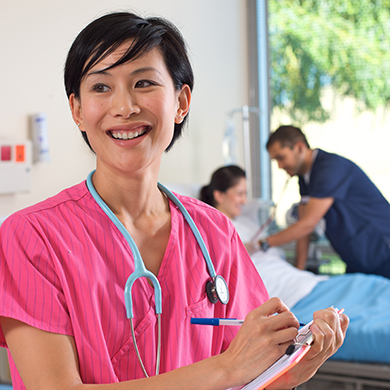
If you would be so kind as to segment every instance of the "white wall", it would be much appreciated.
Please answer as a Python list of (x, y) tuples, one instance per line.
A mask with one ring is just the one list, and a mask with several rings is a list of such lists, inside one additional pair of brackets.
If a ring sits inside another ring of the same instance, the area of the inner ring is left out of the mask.
[(242, 0), (134, 0), (126, 2), (117, 0), (24, 0), (12, 1), (0, 0), (0, 140), (23, 139), (29, 136), (28, 120), (30, 115), (42, 111), (47, 112), (52, 162), (33, 164), (33, 189), (30, 193), (10, 195), (0, 195), (0, 217), (39, 201), (83, 180), (94, 165), (94, 158), (83, 142), (76, 126), (72, 121), (63, 85), (63, 67), (69, 47), (80, 30), (93, 19), (110, 11), (131, 10), (145, 16), (163, 16), (175, 23), (182, 32), (188, 44), (195, 75), (195, 86), (189, 124), (184, 136), (164, 158), (160, 178), (164, 183), (205, 183), (214, 169), (223, 164), (221, 147), (227, 111), (247, 104), (247, 54), (246, 31), (246, 2)]

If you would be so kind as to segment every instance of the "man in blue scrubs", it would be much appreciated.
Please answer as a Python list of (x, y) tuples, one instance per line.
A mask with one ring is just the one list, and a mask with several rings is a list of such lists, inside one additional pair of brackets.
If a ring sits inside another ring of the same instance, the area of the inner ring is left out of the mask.
[(345, 158), (335, 154), (328, 153), (320, 149), (311, 149), (304, 135), (300, 129), (292, 126), (280, 126), (270, 137), (267, 144), (267, 149), (271, 158), (278, 162), (279, 168), (283, 169), (291, 176), (298, 175), (299, 179), (300, 192), (302, 199), (299, 208), (299, 220), (294, 224), (286, 229), (259, 242), (260, 246), (264, 250), (271, 246), (279, 246), (297, 239), (297, 259), (296, 266), (301, 269), (305, 268), (310, 235), (320, 220), (324, 217), (326, 224), (326, 234), (333, 247), (347, 265), (347, 272), (359, 272), (381, 275), (390, 278), (390, 205), (377, 188), (368, 177), (357, 165)]

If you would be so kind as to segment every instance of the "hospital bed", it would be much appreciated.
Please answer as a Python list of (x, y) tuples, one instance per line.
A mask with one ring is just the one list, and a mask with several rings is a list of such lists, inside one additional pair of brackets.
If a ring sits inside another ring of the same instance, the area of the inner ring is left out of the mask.
[(270, 296), (278, 296), (288, 305), (301, 322), (309, 322), (312, 318), (313, 312), (333, 305), (339, 309), (344, 308), (351, 321), (344, 344), (331, 359), (327, 361), (307, 384), (301, 385), (300, 389), (320, 390), (324, 389), (357, 390), (390, 389), (390, 280), (381, 276), (357, 274), (347, 274), (328, 277), (314, 274), (310, 272), (297, 270), (283, 258), (283, 251), (278, 248), (271, 248), (267, 253), (259, 252), (252, 255), (254, 263), (266, 286)]
[[(336, 389), (354, 389), (359, 390), (390, 389), (390, 280), (377, 276), (371, 276), (359, 275), (341, 275), (322, 282), (310, 293), (291, 309), (301, 321), (308, 321), (311, 317), (313, 311), (318, 307), (323, 308), (334, 302), (337, 307), (344, 307), (351, 318), (351, 321), (344, 344), (334, 356), (324, 364), (311, 381), (300, 388), (309, 390)], [(351, 283), (346, 283), (333, 290), (336, 286), (333, 282), (347, 277), (351, 277)], [(373, 279), (365, 286), (361, 286), (363, 279)], [(357, 310), (359, 301), (361, 301), (361, 311)]]
[(373, 364), (342, 361), (335, 361), (329, 360), (323, 365), (312, 379), (306, 383), (298, 387), (301, 390), (365, 390), (390, 389), (390, 365), (382, 364)]
[[(271, 248), (267, 253), (259, 252), (251, 256), (271, 296), (277, 296), (284, 300), (301, 322), (307, 322), (311, 320), (314, 311), (333, 305), (339, 309), (344, 308), (351, 321), (344, 344), (335, 355), (324, 364), (310, 381), (300, 386), (300, 390), (321, 390), (325, 389), (340, 390), (361, 390), (390, 389), (390, 279), (372, 275), (352, 274), (333, 276), (329, 277), (298, 270), (286, 261), (284, 251), (279, 248)], [(267, 207), (260, 200), (254, 199), (243, 209), (242, 216), (235, 224), (244, 243), (263, 222)]]

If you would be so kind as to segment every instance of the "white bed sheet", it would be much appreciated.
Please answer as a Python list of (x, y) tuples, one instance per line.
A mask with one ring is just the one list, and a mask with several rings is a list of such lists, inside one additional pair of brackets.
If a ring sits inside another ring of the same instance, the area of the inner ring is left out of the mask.
[(266, 252), (256, 252), (251, 256), (255, 266), (259, 273), (269, 293), (270, 297), (279, 297), (287, 306), (291, 308), (302, 299), (312, 292), (316, 285), (320, 282), (328, 279), (330, 277), (324, 275), (320, 276), (307, 271), (299, 270), (287, 262), (284, 258), (284, 253), (282, 249), (278, 248), (271, 248)]
[[(311, 292), (318, 283), (329, 278), (328, 276), (324, 276), (316, 275), (310, 272), (299, 270), (286, 261), (284, 251), (280, 248), (270, 248), (265, 252), (259, 251), (251, 255), (252, 260), (262, 279), (266, 287), (270, 297), (279, 297), (290, 308)], [(244, 243), (249, 241), (258, 227), (248, 217), (241, 217), (233, 221), (241, 239)]]

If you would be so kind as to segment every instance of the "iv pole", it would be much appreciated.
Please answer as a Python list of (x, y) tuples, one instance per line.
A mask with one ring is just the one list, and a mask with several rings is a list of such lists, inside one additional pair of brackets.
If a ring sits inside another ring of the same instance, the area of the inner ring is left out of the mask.
[(247, 105), (245, 105), (240, 108), (230, 110), (227, 115), (228, 115), (228, 127), (225, 133), (223, 149), (224, 157), (226, 165), (227, 164), (235, 163), (236, 161), (234, 154), (234, 146), (233, 146), (235, 139), (235, 131), (233, 123), (233, 118), (236, 113), (242, 113), (243, 129), (244, 162), (246, 174), (247, 184), (247, 193), (248, 199), (252, 199), (252, 178), (251, 159), (250, 138), (249, 115), (252, 111), (253, 112), (260, 116), (260, 111), (258, 107), (250, 107)]

